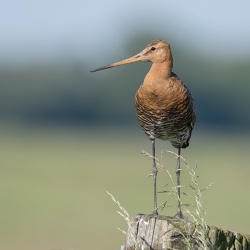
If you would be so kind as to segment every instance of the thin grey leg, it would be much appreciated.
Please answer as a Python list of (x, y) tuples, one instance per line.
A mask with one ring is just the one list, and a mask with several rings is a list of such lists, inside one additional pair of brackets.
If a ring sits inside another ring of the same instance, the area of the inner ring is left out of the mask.
[(152, 147), (153, 163), (153, 167), (152, 171), (154, 180), (154, 210), (153, 214), (158, 215), (157, 208), (157, 194), (156, 185), (157, 173), (158, 171), (156, 166), (155, 155), (155, 140), (152, 140)]
[(180, 194), (180, 171), (181, 173), (180, 166), (180, 159), (181, 151), (181, 147), (178, 147), (178, 153), (177, 164), (176, 171), (177, 181), (177, 185), (178, 201), (178, 207), (176, 216), (180, 218), (184, 218), (184, 217), (181, 210)]

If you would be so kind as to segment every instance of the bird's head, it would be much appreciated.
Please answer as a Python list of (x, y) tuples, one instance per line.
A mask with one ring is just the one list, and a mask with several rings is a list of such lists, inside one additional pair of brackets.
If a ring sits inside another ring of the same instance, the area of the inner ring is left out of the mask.
[(173, 61), (170, 46), (166, 41), (162, 40), (156, 40), (151, 43), (141, 52), (127, 59), (111, 64), (101, 67), (91, 71), (91, 72), (95, 72), (97, 71), (106, 69), (131, 63), (141, 61), (143, 61), (155, 63), (160, 63), (169, 62), (172, 67)]

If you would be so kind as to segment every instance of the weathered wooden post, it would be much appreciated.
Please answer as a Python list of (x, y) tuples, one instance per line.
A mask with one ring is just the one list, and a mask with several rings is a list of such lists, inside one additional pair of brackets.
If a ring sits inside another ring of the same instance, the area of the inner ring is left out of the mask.
[(178, 219), (174, 219), (166, 216), (158, 216), (156, 217), (152, 215), (139, 214), (131, 219), (131, 223), (127, 231), (126, 241), (125, 243), (124, 250), (156, 250), (179, 249), (183, 250), (186, 249), (202, 250), (200, 249), (223, 250), (250, 250), (250, 236), (245, 234), (240, 234), (235, 232), (207, 226), (206, 237), (206, 242), (205, 246), (201, 244), (201, 241), (199, 231), (194, 223), (187, 221)]

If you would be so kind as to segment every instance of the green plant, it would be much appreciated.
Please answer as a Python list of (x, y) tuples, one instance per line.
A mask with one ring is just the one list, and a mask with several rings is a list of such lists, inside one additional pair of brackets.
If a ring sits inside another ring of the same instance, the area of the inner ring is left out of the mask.
[[(139, 242), (136, 236), (136, 233), (133, 226), (132, 225), (131, 220), (129, 214), (126, 210), (120, 203), (120, 202), (115, 199), (114, 196), (107, 191), (106, 191), (107, 193), (118, 206), (120, 210), (121, 211), (117, 211), (118, 214), (123, 217), (127, 224), (130, 229), (131, 229), (132, 235), (131, 235), (133, 239), (135, 246), (135, 250), (139, 250), (141, 249), (139, 243)], [(126, 235), (126, 231), (123, 230), (119, 228), (117, 229), (122, 232), (122, 233)]]
[[(185, 204), (186, 207), (194, 207), (194, 212), (186, 208), (183, 212), (185, 216), (185, 219), (167, 219), (174, 227), (168, 230), (164, 234), (159, 236), (159, 238), (164, 236), (165, 234), (174, 229), (183, 237), (181, 239), (184, 244), (186, 249), (189, 250), (197, 249), (198, 246), (199, 249), (206, 250), (211, 249), (206, 240), (206, 236), (208, 228), (205, 220), (206, 214), (203, 207), (203, 194), (213, 183), (204, 188), (200, 186), (196, 172), (193, 168), (189, 166), (185, 159), (181, 156), (181, 159), (184, 163), (185, 167), (180, 170), (188, 171), (192, 185), (186, 185), (181, 188), (190, 188), (193, 194), (194, 203), (190, 204)], [(135, 230), (131, 223), (131, 220), (129, 215), (125, 208), (114, 198), (114, 196), (107, 192), (115, 203), (117, 204), (121, 211), (117, 211), (124, 219), (131, 230), (133, 240), (135, 245), (135, 249), (137, 250), (141, 249), (139, 242), (137, 238)], [(162, 163), (162, 158), (163, 152), (162, 150), (161, 160), (155, 158), (157, 167), (167, 173), (170, 178), (172, 184), (170, 190), (164, 191), (160, 193), (166, 193), (171, 196), (178, 200), (179, 198), (177, 191), (177, 187), (169, 170), (164, 167)], [(186, 222), (195, 224), (194, 225), (195, 230), (190, 234), (188, 229), (185, 225)], [(158, 206), (159, 209), (163, 209), (166, 207), (167, 201)], [(142, 154), (148, 157), (152, 158), (152, 155), (142, 150)], [(171, 151), (166, 151), (171, 154), (173, 154), (176, 158), (178, 155)], [(126, 234), (125, 231), (118, 228), (122, 233)], [(188, 220), (188, 215), (192, 220), (191, 222)], [(180, 226), (179, 222), (184, 222)], [(181, 199), (180, 201), (181, 205), (183, 206)], [(195, 167), (197, 170), (197, 162)], [(152, 174), (147, 175), (152, 177)]]

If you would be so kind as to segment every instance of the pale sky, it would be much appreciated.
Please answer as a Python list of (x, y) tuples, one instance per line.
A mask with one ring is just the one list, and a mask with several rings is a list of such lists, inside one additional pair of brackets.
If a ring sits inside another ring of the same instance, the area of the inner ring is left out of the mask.
[[(123, 50), (130, 36), (129, 32), (139, 36), (144, 33), (156, 33), (155, 39), (161, 38), (168, 41), (177, 40), (184, 42), (183, 49), (194, 49), (205, 56), (217, 56), (232, 59), (236, 57), (248, 58), (250, 54), (250, 0), (235, 1), (221, 0), (191, 0), (187, 1), (169, 0), (142, 1), (136, 0), (131, 1), (105, 0), (100, 1), (72, 0), (0, 0), (0, 30), (1, 34), (0, 45), (0, 61), (12, 63), (30, 61), (43, 61), (49, 59), (55, 60), (61, 56), (82, 60), (95, 54), (105, 57), (112, 51), (119, 54), (118, 59), (125, 57)], [(145, 41), (145, 45), (151, 41)]]

